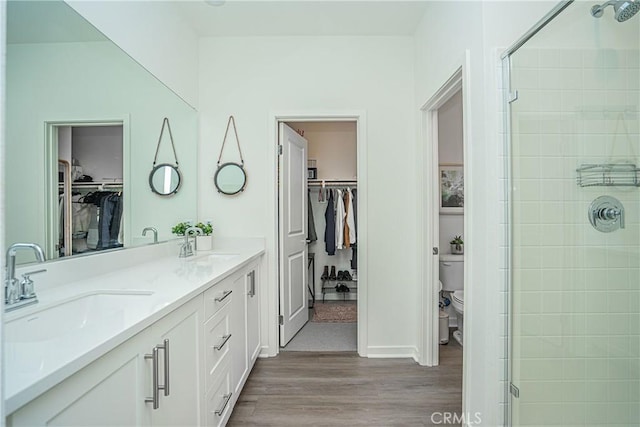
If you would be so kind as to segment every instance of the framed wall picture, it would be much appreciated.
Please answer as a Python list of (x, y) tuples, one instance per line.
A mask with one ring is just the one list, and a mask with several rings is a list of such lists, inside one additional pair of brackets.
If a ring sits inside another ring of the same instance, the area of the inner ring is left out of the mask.
[(459, 164), (439, 165), (440, 197), (440, 213), (445, 214), (463, 214), (464, 206), (464, 186), (463, 165)]

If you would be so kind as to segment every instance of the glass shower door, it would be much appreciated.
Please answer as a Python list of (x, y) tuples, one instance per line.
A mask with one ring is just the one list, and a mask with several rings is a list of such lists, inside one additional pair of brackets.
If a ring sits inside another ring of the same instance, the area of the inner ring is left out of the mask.
[(510, 89), (518, 98), (510, 104), (510, 225), (511, 277), (510, 337), (511, 423), (515, 426), (640, 425), (640, 190), (639, 96), (640, 80), (640, 14), (626, 22), (616, 22), (610, 9), (599, 19), (590, 16), (591, 3), (575, 2), (507, 58), (510, 66)]

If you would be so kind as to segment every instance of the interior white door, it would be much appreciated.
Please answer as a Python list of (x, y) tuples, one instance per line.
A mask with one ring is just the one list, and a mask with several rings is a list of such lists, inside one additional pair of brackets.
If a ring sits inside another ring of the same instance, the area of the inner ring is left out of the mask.
[(279, 256), (280, 278), (280, 345), (284, 347), (308, 321), (308, 299), (306, 294), (307, 270), (307, 246), (306, 242), (307, 232), (307, 141), (284, 123), (279, 124), (279, 143), (281, 147), (281, 153), (279, 167), (279, 220), (280, 252)]

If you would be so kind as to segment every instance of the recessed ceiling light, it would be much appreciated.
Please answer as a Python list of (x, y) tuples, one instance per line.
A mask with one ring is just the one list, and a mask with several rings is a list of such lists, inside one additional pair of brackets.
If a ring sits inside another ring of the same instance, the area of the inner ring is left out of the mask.
[(210, 5), (211, 6), (221, 6), (225, 4), (226, 2), (226, 0), (204, 0), (206, 4)]

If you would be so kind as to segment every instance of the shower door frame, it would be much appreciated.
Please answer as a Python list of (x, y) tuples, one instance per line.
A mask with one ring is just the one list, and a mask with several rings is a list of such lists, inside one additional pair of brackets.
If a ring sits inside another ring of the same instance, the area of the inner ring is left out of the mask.
[(512, 91), (511, 84), (511, 56), (521, 47), (574, 2), (576, 0), (562, 0), (522, 36), (501, 54), (502, 66), (502, 77), (504, 92), (503, 104), (504, 110), (503, 120), (504, 138), (504, 157), (505, 161), (503, 171), (505, 179), (504, 195), (506, 200), (504, 213), (506, 221), (505, 231), (506, 245), (505, 261), (506, 265), (505, 271), (506, 299), (505, 304), (507, 312), (505, 328), (506, 343), (504, 351), (507, 362), (505, 366), (505, 376), (506, 380), (504, 392), (505, 409), (504, 416), (506, 426), (512, 426), (512, 399), (517, 395), (517, 389), (512, 386), (513, 373), (512, 368), (512, 350), (513, 340), (511, 335), (513, 320), (513, 279), (512, 258), (513, 242), (512, 238), (513, 216), (511, 189), (512, 177), (511, 160), (511, 145), (512, 141), (511, 132), (511, 103), (517, 100), (517, 91)]

